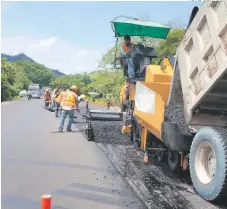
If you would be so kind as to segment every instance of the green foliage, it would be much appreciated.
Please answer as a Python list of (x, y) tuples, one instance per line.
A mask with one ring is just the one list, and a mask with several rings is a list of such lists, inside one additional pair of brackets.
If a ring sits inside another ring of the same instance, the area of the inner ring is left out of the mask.
[(93, 91), (99, 93), (100, 93), (101, 97), (105, 99), (110, 99), (116, 102), (119, 100), (119, 94), (121, 87), (124, 83), (124, 78), (121, 72), (113, 72), (115, 71), (109, 72), (105, 72), (105, 71), (101, 73), (98, 76), (93, 79), (92, 83), (89, 84), (87, 88), (88, 88), (89, 91)]
[(23, 69), (27, 76), (29, 80), (33, 83), (40, 84), (41, 87), (49, 85), (49, 84), (54, 78), (55, 77), (53, 72), (51, 70), (47, 68), (43, 65), (33, 62), (26, 61), (22, 60), (18, 61), (16, 61), (15, 64), (19, 67)]
[(159, 60), (164, 57), (167, 56), (174, 56), (176, 52), (177, 47), (182, 39), (183, 39), (184, 34), (184, 30), (182, 29), (174, 29), (170, 31), (166, 40), (161, 41), (157, 47), (156, 46), (156, 50), (158, 57)]
[(15, 86), (19, 89), (21, 90), (25, 89), (29, 89), (28, 88), (31, 83), (31, 82), (27, 76), (23, 68), (22, 68), (18, 66), (17, 69), (16, 74), (16, 78), (17, 78), (15, 82)]
[(89, 92), (96, 92), (100, 94), (101, 98), (108, 99), (106, 98), (110, 97), (115, 101), (117, 101), (119, 97), (119, 94), (118, 94), (122, 84), (124, 83), (124, 79), (121, 73), (113, 71), (111, 72), (105, 71), (101, 70), (103, 71), (97, 71), (87, 74), (87, 73), (71, 75), (65, 75), (57, 78), (51, 82), (51, 85), (54, 89), (55, 87), (62, 88), (66, 88), (66, 89), (73, 85), (77, 85), (79, 88), (79, 94), (82, 93), (88, 95)]
[(14, 85), (16, 80), (16, 69), (14, 65), (15, 64), (9, 63), (5, 60), (7, 59), (1, 59), (1, 80), (2, 78), (1, 87), (1, 101), (4, 101), (8, 99), (12, 99), (14, 96), (18, 95), (19, 91)]
[(82, 90), (85, 93), (87, 93), (86, 88), (87, 85), (91, 83), (91, 80), (89, 76), (85, 73), (81, 74), (77, 74), (73, 75), (72, 74), (66, 75), (64, 75), (60, 77), (55, 78), (50, 84), (53, 88), (57, 88), (56, 87), (60, 88), (64, 88), (68, 89), (73, 85), (77, 85), (79, 88), (79, 94)]
[(10, 85), (13, 85), (15, 81), (16, 77), (15, 78), (16, 74), (16, 71), (15, 66), (11, 63), (7, 62), (6, 59), (1, 59), (2, 64), (1, 69), (1, 73), (2, 71), (3, 76), (5, 76), (5, 78)]
[(24, 60), (13, 62), (7, 62), (6, 59), (2, 58), (1, 61), (1, 75), (2, 79), (1, 90), (2, 95), (1, 100), (2, 101), (10, 100), (18, 96), (19, 92), (20, 91), (24, 89), (28, 89), (29, 84), (33, 83), (40, 84), (41, 87), (49, 84), (54, 78), (54, 73), (50, 70), (44, 66), (34, 62)]

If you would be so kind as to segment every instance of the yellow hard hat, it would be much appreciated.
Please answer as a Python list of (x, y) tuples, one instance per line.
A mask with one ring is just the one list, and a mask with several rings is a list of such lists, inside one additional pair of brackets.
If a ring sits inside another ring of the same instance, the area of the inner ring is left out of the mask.
[(69, 92), (71, 90), (67, 89), (66, 92)]
[(72, 85), (70, 89), (74, 91), (78, 89), (78, 88), (75, 84), (73, 87)]
[(80, 96), (81, 99), (83, 99), (87, 97), (83, 94), (81, 95)]

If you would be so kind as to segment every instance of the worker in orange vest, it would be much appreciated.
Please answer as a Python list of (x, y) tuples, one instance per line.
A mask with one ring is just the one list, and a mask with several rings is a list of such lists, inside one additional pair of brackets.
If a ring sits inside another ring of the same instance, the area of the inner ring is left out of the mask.
[[(60, 109), (61, 103), (65, 93), (65, 90), (64, 87), (58, 95), (57, 98), (55, 98), (56, 105), (55, 116), (58, 117), (58, 114)], [(61, 116), (61, 112), (60, 110), (60, 114)]]
[(46, 108), (47, 107), (51, 105), (51, 96), (49, 90), (50, 89), (45, 89), (44, 97), (43, 97), (45, 104)]
[(55, 88), (52, 94), (52, 107), (55, 107), (56, 105), (55, 98), (57, 98), (59, 94), (59, 88)]
[(135, 83), (135, 65), (133, 59), (132, 61), (131, 53), (135, 46), (135, 45), (131, 40), (130, 36), (126, 35), (124, 38), (124, 42), (123, 40), (122, 44), (120, 48), (120, 51), (122, 56), (125, 57), (124, 61), (125, 61), (128, 67), (128, 82), (131, 83)]
[(122, 87), (120, 95), (121, 111), (121, 112), (125, 112), (126, 108), (127, 109), (129, 97), (129, 83), (127, 83)]
[(78, 109), (78, 99), (77, 90), (78, 90), (77, 86), (72, 86), (70, 89), (70, 91), (66, 91), (64, 94), (64, 96), (61, 103), (62, 111), (60, 121), (59, 133), (63, 131), (65, 119), (67, 115), (69, 115), (69, 119), (66, 131), (71, 132), (71, 126), (73, 122), (74, 116), (74, 110), (77, 109)]

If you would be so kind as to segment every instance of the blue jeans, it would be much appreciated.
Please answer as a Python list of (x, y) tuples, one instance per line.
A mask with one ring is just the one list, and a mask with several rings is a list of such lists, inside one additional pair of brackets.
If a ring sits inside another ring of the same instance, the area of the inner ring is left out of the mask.
[(53, 100), (52, 107), (53, 108), (55, 108), (57, 105), (58, 104), (54, 101)]
[(59, 107), (60, 109), (60, 104), (56, 103), (56, 105), (55, 116), (58, 117)]
[(135, 76), (135, 71), (134, 73), (135, 67), (134, 63), (131, 57), (126, 57), (126, 62), (128, 66), (128, 77), (130, 78), (134, 78)]
[(60, 126), (59, 128), (63, 130), (64, 126), (65, 118), (66, 120), (67, 115), (69, 115), (69, 119), (67, 127), (67, 129), (71, 129), (71, 126), (73, 122), (74, 116), (74, 110), (62, 110), (61, 115), (60, 122)]

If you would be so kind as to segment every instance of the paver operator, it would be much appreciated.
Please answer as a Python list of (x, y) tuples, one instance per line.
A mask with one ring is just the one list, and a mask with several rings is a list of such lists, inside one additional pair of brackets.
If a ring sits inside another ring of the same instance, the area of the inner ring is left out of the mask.
[(131, 56), (131, 51), (134, 49), (135, 45), (131, 40), (130, 36), (126, 35), (124, 38), (124, 42), (123, 40), (122, 44), (120, 48), (120, 51), (122, 56), (126, 57), (124, 61), (124, 63), (125, 61), (128, 67), (128, 82), (131, 83), (135, 83), (135, 66)]

